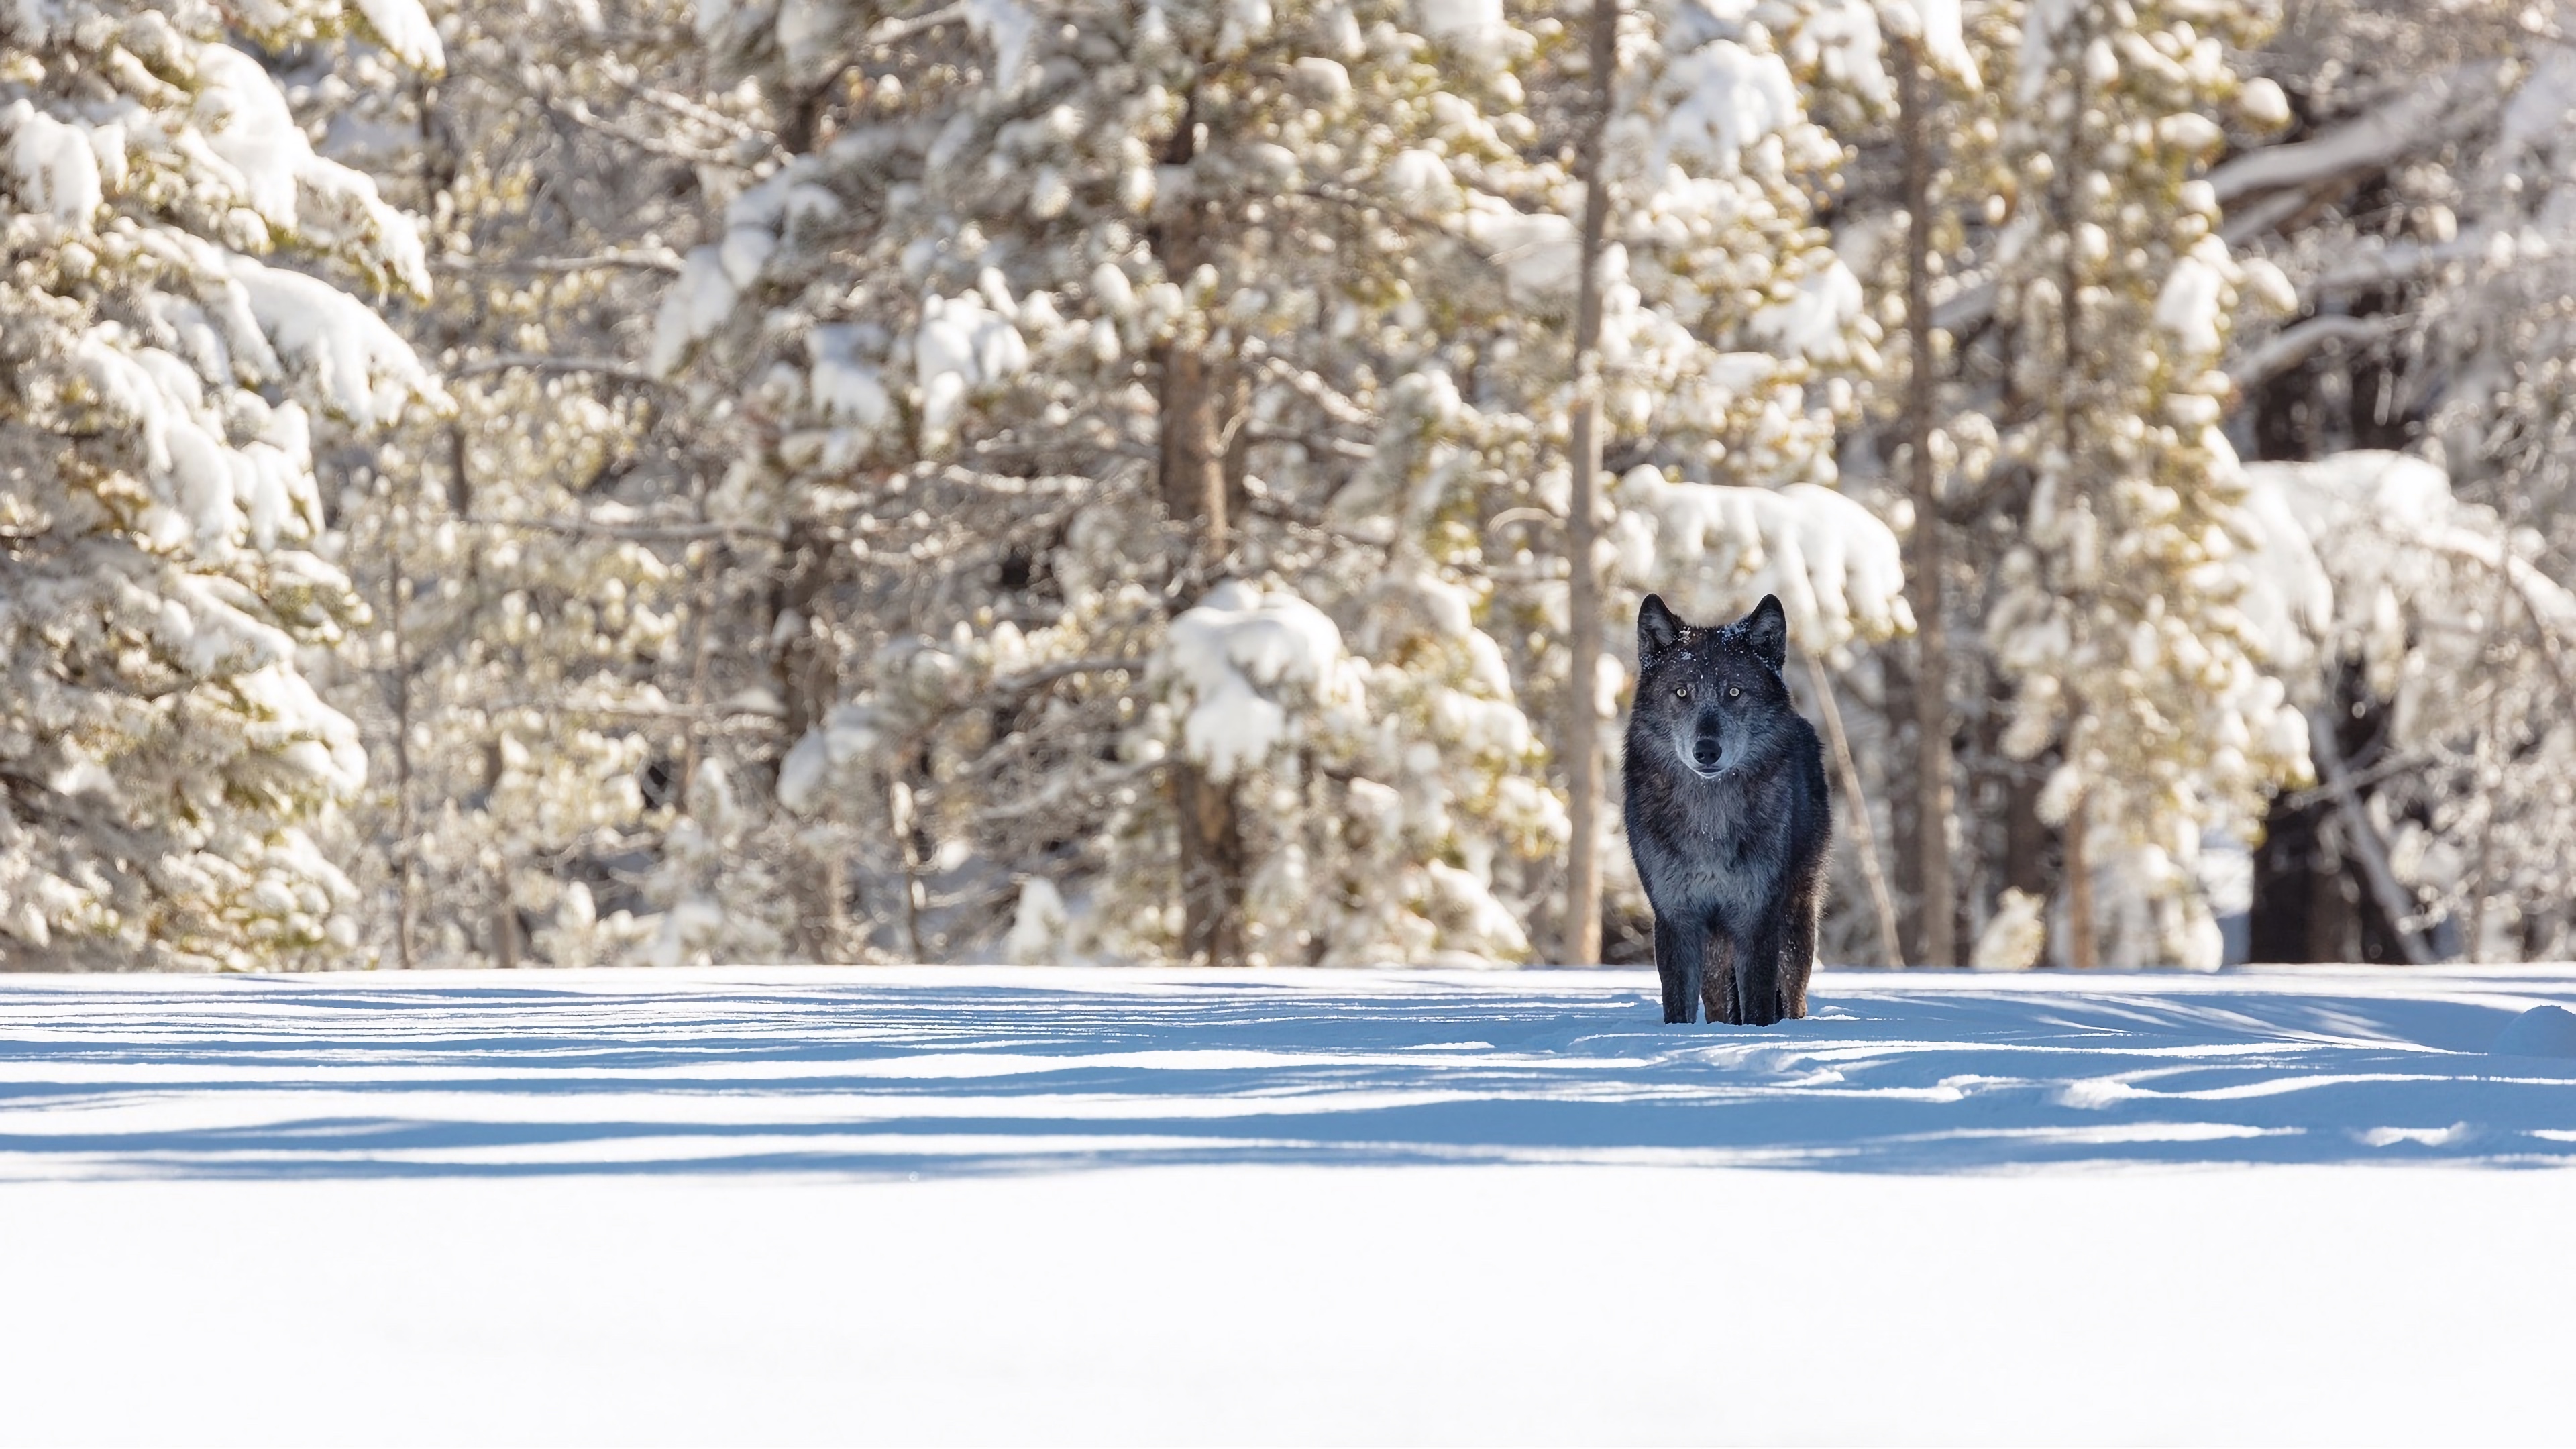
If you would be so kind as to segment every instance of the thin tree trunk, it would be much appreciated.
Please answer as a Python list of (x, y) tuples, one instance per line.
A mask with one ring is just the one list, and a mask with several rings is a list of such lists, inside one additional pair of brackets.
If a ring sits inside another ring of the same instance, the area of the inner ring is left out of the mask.
[(673, 788), (684, 809), (691, 783), (701, 762), (704, 724), (699, 720), (709, 694), (711, 663), (715, 645), (716, 551), (712, 549), (693, 566), (687, 600), (694, 632), (694, 645), (690, 677), (684, 701), (689, 722), (683, 725), (682, 762)]
[(1239, 528), (1249, 508), (1249, 458), (1253, 434), (1250, 415), (1253, 394), (1251, 369), (1238, 359), (1227, 368), (1220, 436), (1225, 520), (1230, 528)]
[(2089, 798), (2079, 795), (2069, 812), (2064, 831), (2068, 937), (2066, 959), (2070, 968), (2087, 971), (2098, 966), (2098, 948), (2091, 863), (2089, 857)]
[(1812, 690), (1824, 721), (1849, 808), (1852, 833), (1864, 879), (1871, 897), (1885, 963), (1899, 968), (1906, 964), (1900, 941), (1895, 909), (1879, 854), (1866, 797), (1827, 671), (1814, 653), (1804, 653)]
[(2477, 742), (2474, 759), (2482, 815), (2476, 861), (2468, 901), (2467, 929), (2461, 956), (2473, 965), (2481, 961), (2499, 803), (2497, 757), (2500, 751), (2504, 711), (2503, 671), (2485, 667), (2499, 633), (2505, 607), (2508, 579), (2500, 568), (2494, 576), (2494, 594), (2478, 656), (2483, 674), (2491, 681), (2487, 722)]
[[(798, 742), (821, 723), (838, 692), (838, 663), (825, 610), (829, 608), (832, 560), (837, 551), (814, 522), (800, 519), (790, 527), (781, 573), (774, 582), (771, 603), (772, 621), (793, 620), (793, 629), (777, 644), (771, 667), (782, 709), (777, 758), (781, 763)], [(793, 877), (814, 896), (794, 910), (796, 936), (804, 958), (821, 962), (833, 956), (837, 922), (837, 866), (827, 842), (818, 853), (799, 850), (808, 869)]]
[(515, 969), (520, 965), (520, 947), (517, 914), (508, 876), (508, 867), (505, 863), (494, 871), (496, 896), (494, 931), (496, 952), (500, 969)]
[(1246, 861), (1239, 820), (1230, 785), (1210, 779), (1197, 765), (1183, 760), (1172, 767), (1182, 849), (1179, 865), (1184, 906), (1183, 958), (1195, 964), (1224, 965), (1244, 963), (1246, 947), (1243, 916)]
[(1188, 527), (1190, 584), (1203, 584), (1224, 554), (1228, 529), (1226, 484), (1220, 418), (1220, 393), (1202, 345), (1176, 340), (1163, 348), (1159, 454), (1161, 492), (1168, 516)]
[(2482, 962), (2487, 898), (2492, 869), (2499, 801), (2491, 749), (2501, 730), (2501, 684), (2491, 686), (2491, 704), (2487, 726), (2476, 747), (2475, 758), (2480, 800), (2483, 811), (2475, 866), (2472, 873), (2462, 957), (2473, 965)]
[(1617, 0), (1593, 0), (1588, 41), (1594, 95), (1579, 139), (1578, 166), (1585, 194), (1573, 363), (1576, 389), (1569, 450), (1570, 484), (1568, 536), (1570, 661), (1565, 728), (1570, 835), (1561, 953), (1567, 965), (1595, 962), (1601, 954), (1601, 865), (1599, 853), (1603, 796), (1597, 689), (1604, 623), (1600, 583), (1596, 566), (1596, 496), (1602, 453), (1600, 342), (1602, 323), (1600, 268), (1605, 243), (1608, 199), (1602, 151), (1616, 70)]
[(1903, 191), (1909, 218), (1906, 255), (1906, 313), (1911, 356), (1904, 433), (1909, 450), (1908, 483), (1913, 509), (1906, 583), (1916, 623), (1914, 821), (1920, 888), (1918, 952), (1923, 965), (1959, 965), (1956, 892), (1949, 836), (1955, 810), (1945, 611), (1945, 561), (1936, 475), (1930, 445), (1936, 399), (1929, 265), (1932, 251), (1933, 99), (1918, 47), (1910, 40), (1897, 42), (1903, 148)]
[[(1160, 349), (1158, 484), (1166, 515), (1187, 533), (1182, 556), (1175, 561), (1174, 608), (1186, 607), (1221, 568), (1227, 552), (1229, 527), (1222, 388), (1207, 352), (1208, 342), (1185, 331)], [(1245, 864), (1243, 843), (1231, 783), (1212, 780), (1192, 762), (1175, 761), (1169, 775), (1178, 835), (1178, 884), (1183, 905), (1182, 958), (1213, 965), (1240, 964), (1244, 957)], [(1184, 287), (1207, 258), (1207, 233), (1212, 221), (1196, 198), (1185, 198), (1153, 227), (1153, 243), (1167, 277)], [(1167, 166), (1186, 167), (1195, 159), (1198, 115), (1193, 91), (1162, 158)]]
[[(2089, 843), (2089, 790), (2080, 785), (2066, 822), (2064, 844), (2069, 936), (2067, 961), (2074, 969), (2091, 969), (2098, 964), (2098, 944)], [(2078, 430), (2084, 399), (2074, 395), (2085, 379), (2080, 329), (2082, 295), (2074, 245), (2063, 247), (2061, 294), (2064, 381), (2055, 392), (2065, 468), (2073, 469), (2081, 457)], [(2071, 234), (2075, 227), (2077, 192), (2071, 167), (2059, 167), (2050, 184), (2057, 226)], [(2083, 768), (2079, 746), (2086, 720), (2086, 701), (2070, 690), (2066, 715), (2065, 752), (2069, 768)], [(2073, 114), (2079, 127), (2087, 105), (2082, 64), (2076, 66)], [(2082, 633), (2085, 610), (2076, 609), (2077, 631)], [(2084, 36), (2079, 33), (2072, 42), (2081, 56)]]
[(1919, 812), (1923, 793), (1913, 785), (1914, 736), (1918, 714), (1913, 695), (1912, 661), (1901, 648), (1879, 652), (1879, 705), (1885, 728), (1884, 754), (1889, 761), (1886, 805), (1889, 817), (1889, 877), (1896, 909), (1900, 959), (1911, 962), (1922, 962), (1921, 920), (1923, 901), (1920, 852), (1912, 846), (1920, 835)]
[[(492, 916), (492, 950), (498, 966), (503, 969), (515, 969), (519, 964), (520, 946), (517, 916), (510, 879), (511, 861), (503, 855), (492, 866), (491, 875), (494, 892)], [(500, 740), (486, 742), (484, 791), (487, 800), (496, 797), (505, 772), (503, 751)]]
[(402, 539), (409, 509), (399, 503), (392, 505), (387, 543), (388, 567), (388, 614), (394, 649), (394, 744), (396, 799), (397, 956), (400, 969), (413, 970), (417, 903), (415, 826), (412, 810), (412, 765), (409, 748), (411, 725), (411, 673), (405, 622), (408, 582), (404, 567)]
[(901, 889), (901, 908), (897, 918), (902, 935), (897, 945), (905, 961), (923, 960), (919, 918), (924, 894), (919, 876), (920, 863), (915, 841), (914, 798), (910, 787), (899, 777), (900, 761), (911, 752), (909, 744), (892, 757), (897, 762), (889, 771), (885, 796), (889, 834), (894, 844)]

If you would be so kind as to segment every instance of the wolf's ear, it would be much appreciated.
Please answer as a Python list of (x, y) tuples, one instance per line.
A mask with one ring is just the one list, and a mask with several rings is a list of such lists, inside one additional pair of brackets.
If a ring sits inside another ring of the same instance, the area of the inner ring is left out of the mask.
[(1656, 594), (1648, 594), (1640, 605), (1638, 619), (1638, 649), (1640, 670), (1650, 668), (1658, 657), (1677, 643), (1683, 625)]
[(1735, 626), (1757, 657), (1776, 672), (1784, 670), (1787, 644), (1787, 626), (1783, 607), (1775, 595), (1766, 595), (1755, 608)]

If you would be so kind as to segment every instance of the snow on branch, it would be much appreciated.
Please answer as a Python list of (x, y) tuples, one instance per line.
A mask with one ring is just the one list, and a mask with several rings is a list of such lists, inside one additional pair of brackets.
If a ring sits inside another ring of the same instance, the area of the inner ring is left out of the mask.
[(1904, 596), (1902, 549), (1893, 531), (1860, 504), (1826, 487), (1799, 483), (1779, 490), (1667, 482), (1658, 468), (1633, 468), (1617, 485), (1623, 510), (1616, 535), (1622, 572), (1633, 585), (1662, 592), (1686, 617), (1703, 622), (1733, 618), (1768, 593), (1780, 597), (1802, 648), (1829, 654), (1858, 638), (1879, 639), (1911, 632), (1916, 624)]
[(2358, 317), (2330, 314), (2312, 317), (2279, 331), (2230, 365), (2226, 371), (2240, 390), (2253, 388), (2300, 365), (2321, 349), (2337, 345), (2368, 345), (2401, 330), (2408, 320), (2403, 316)]
[[(2369, 665), (2372, 685), (2385, 695), (2396, 690), (2398, 670), (2409, 651), (2408, 622), (2446, 619), (2470, 607), (2460, 568), (2501, 583), (2555, 651), (2576, 650), (2576, 596), (2524, 557), (2493, 510), (2457, 503), (2444, 470), (2425, 460), (2393, 453), (2357, 449), (2311, 462), (2268, 462), (2244, 464), (2250, 509), (2285, 521), (2303, 534), (2286, 548), (2266, 543), (2247, 578), (2255, 593), (2280, 590), (2313, 567), (2315, 576), (2297, 587), (2329, 590), (2330, 603), (2316, 622), (2326, 658), (2357, 655)], [(2315, 563), (2299, 561), (2305, 550)]]
[(2458, 104), (2463, 96), (2493, 101), (2494, 67), (2481, 63), (2430, 76), (2397, 93), (2362, 115), (2314, 138), (2250, 151), (2213, 170), (2208, 179), (2222, 202), (2231, 202), (2272, 190), (2358, 180), (2413, 153), (2438, 145), (2456, 128), (2442, 123), (2466, 108)]
[(1222, 783), (1259, 764), (1292, 739), (1298, 719), (1322, 715), (1358, 715), (1364, 706), (1364, 673), (1345, 651), (1340, 631), (1327, 616), (1293, 593), (1233, 580), (1210, 591), (1200, 604), (1174, 619), (1154, 671), (1171, 682), (1173, 699), (1182, 712), (1181, 743), (1188, 758), (1206, 768), (1209, 777)]

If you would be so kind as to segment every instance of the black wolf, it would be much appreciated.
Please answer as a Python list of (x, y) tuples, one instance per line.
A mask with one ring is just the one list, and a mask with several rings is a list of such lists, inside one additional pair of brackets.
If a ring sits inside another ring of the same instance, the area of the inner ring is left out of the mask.
[(1631, 851), (1654, 913), (1654, 938), (1666, 1022), (1690, 1022), (1703, 1000), (1707, 1021), (1760, 1026), (1804, 1015), (1830, 838), (1830, 805), (1818, 736), (1794, 710), (1783, 678), (1788, 630), (1780, 601), (1768, 595), (1747, 616), (1725, 627), (1690, 627), (1650, 594), (1638, 614), (1639, 682), (1626, 738), (1625, 816)]

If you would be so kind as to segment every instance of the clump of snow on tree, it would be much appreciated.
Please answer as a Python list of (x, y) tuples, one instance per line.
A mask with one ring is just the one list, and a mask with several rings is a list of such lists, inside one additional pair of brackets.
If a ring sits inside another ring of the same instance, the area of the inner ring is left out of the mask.
[(1186, 755), (1222, 782), (1292, 744), (1307, 721), (1343, 728), (1365, 705), (1365, 677), (1344, 651), (1340, 633), (1329, 618), (1297, 596), (1236, 581), (1221, 585), (1173, 621), (1156, 671), (1172, 679), (1172, 702), (1180, 717), (1179, 738)]

